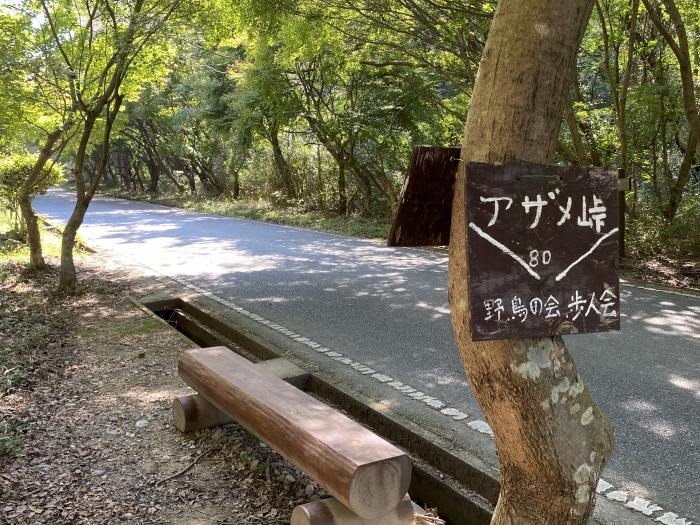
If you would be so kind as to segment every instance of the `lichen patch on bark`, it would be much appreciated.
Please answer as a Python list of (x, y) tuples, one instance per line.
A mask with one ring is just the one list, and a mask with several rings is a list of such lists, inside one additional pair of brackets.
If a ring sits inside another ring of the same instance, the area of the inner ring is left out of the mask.
[(551, 343), (548, 339), (542, 341), (538, 341), (533, 345), (528, 347), (527, 352), (527, 361), (519, 364), (511, 363), (511, 369), (523, 377), (534, 381), (539, 378), (542, 369), (550, 368), (551, 364), (550, 357)]

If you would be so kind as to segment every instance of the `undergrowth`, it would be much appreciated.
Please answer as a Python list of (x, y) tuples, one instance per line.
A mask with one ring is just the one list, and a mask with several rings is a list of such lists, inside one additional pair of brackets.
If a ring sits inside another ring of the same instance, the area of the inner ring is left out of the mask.
[(671, 222), (662, 217), (661, 213), (649, 201), (642, 201), (638, 206), (637, 217), (629, 221), (626, 242), (627, 249), (630, 256), (640, 258), (646, 258), (664, 256), (676, 259), (694, 261), (700, 261), (700, 196), (689, 195), (683, 202), (675, 219)]
[(143, 201), (195, 211), (225, 216), (242, 218), (336, 233), (363, 238), (386, 239), (389, 233), (390, 223), (389, 219), (372, 217), (368, 218), (354, 215), (347, 216), (316, 210), (308, 210), (301, 206), (276, 206), (264, 201), (246, 201), (227, 198), (211, 198), (196, 196), (153, 196), (147, 193), (135, 194), (114, 191), (107, 194), (117, 197)]

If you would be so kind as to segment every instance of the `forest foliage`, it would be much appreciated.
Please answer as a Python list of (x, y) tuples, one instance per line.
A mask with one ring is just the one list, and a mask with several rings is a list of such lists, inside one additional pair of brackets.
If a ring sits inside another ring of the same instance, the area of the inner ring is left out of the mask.
[[(52, 130), (65, 130), (49, 154), (69, 166), (79, 190), (97, 182), (133, 195), (184, 195), (224, 201), (266, 201), (275, 206), (336, 216), (364, 217), (388, 222), (399, 196), (410, 153), (416, 144), (459, 145), (471, 92), (496, 2), (488, 0), (277, 0), (141, 2), (145, 14), (126, 13), (133, 4), (95, 0), (41, 2), (22, 0), (0, 7), (0, 97), (0, 155), (41, 149)], [(639, 253), (658, 250), (692, 258), (700, 256), (700, 160), (698, 156), (700, 117), (697, 101), (700, 61), (700, 8), (695, 0), (597, 0), (582, 45), (554, 162), (624, 169), (633, 186), (626, 196), (626, 212), (632, 224), (630, 244)], [(121, 15), (124, 21), (101, 39), (96, 25), (85, 24), (90, 12)], [(110, 68), (124, 56), (128, 56), (119, 87), (106, 97)], [(127, 43), (129, 22), (137, 29)], [(90, 134), (83, 133), (91, 117)]]

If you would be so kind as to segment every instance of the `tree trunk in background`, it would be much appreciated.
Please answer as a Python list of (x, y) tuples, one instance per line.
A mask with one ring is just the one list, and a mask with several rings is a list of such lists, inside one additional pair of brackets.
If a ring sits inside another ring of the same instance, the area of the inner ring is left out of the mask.
[(273, 157), (277, 173), (284, 190), (285, 195), (289, 198), (295, 198), (295, 191), (291, 176), (291, 173), (287, 161), (284, 157), (278, 138), (278, 129), (276, 125), (269, 130), (269, 138), (273, 151)]
[[(688, 137), (688, 143), (681, 164), (678, 169), (678, 175), (675, 181), (670, 184), (668, 201), (664, 210), (664, 216), (669, 222), (673, 221), (677, 213), (683, 197), (687, 183), (690, 177), (690, 173), (695, 161), (695, 152), (698, 144), (697, 137), (692, 130)], [(669, 174), (669, 182), (672, 177)]]
[(573, 102), (567, 105), (566, 116), (568, 126), (572, 139), (578, 163), (581, 166), (587, 166), (588, 162), (584, 144), (573, 109)]
[(348, 210), (345, 171), (344, 166), (338, 164), (338, 200), (337, 213), (344, 216), (347, 215)]
[(394, 185), (384, 171), (376, 171), (374, 177), (380, 190), (385, 194), (389, 201), (392, 213), (395, 211), (398, 205), (398, 197), (397, 190)]
[[(449, 264), (449, 296), (457, 344), (471, 386), (493, 431), (501, 468), (501, 492), (492, 523), (500, 525), (559, 525), (583, 523), (591, 510), (598, 478), (612, 447), (613, 429), (608, 419), (595, 403), (583, 383), (561, 338), (551, 338), (472, 342), (470, 328), (466, 218), (465, 171), (460, 169), (457, 177), (453, 204)], [(551, 161), (557, 142), (559, 129), (573, 75), (577, 50), (592, 9), (592, 0), (501, 0), (498, 4), (482, 57), (467, 118), (462, 153), (463, 163), (473, 160), (493, 162), (520, 161), (542, 163)]]
[(240, 197), (240, 170), (236, 169), (233, 173), (232, 196), (234, 199), (238, 200)]
[(186, 171), (186, 174), (188, 181), (191, 195), (193, 196), (196, 195), (196, 185), (195, 180), (194, 169), (191, 163)]
[(149, 192), (154, 194), (158, 192), (158, 185), (160, 174), (160, 169), (158, 164), (154, 160), (149, 159), (147, 163), (147, 169), (149, 173)]
[(684, 112), (688, 123), (688, 134), (687, 145), (677, 178), (674, 183), (669, 171), (668, 178), (669, 200), (663, 211), (665, 217), (669, 222), (674, 219), (680, 205), (689, 178), (700, 136), (700, 114), (697, 107), (693, 66), (691, 61), (687, 33), (682, 17), (674, 0), (663, 0), (663, 5), (675, 30), (675, 37), (666, 26), (661, 13), (656, 4), (652, 4), (649, 0), (642, 0), (654, 24), (673, 52), (678, 62), (682, 88)]
[(611, 88), (614, 105), (619, 143), (619, 168), (623, 168), (629, 177), (628, 144), (628, 132), (626, 123), (627, 111), (627, 101), (632, 71), (634, 64), (634, 43), (637, 32), (637, 22), (639, 7), (639, 0), (631, 0), (631, 12), (628, 32), (626, 65), (621, 86), (618, 81), (620, 77), (620, 58), (619, 43), (613, 46), (609, 37), (608, 24), (612, 31), (612, 21), (605, 19), (606, 13), (598, 0), (595, 3), (600, 23), (604, 47), (604, 61), (607, 78)]

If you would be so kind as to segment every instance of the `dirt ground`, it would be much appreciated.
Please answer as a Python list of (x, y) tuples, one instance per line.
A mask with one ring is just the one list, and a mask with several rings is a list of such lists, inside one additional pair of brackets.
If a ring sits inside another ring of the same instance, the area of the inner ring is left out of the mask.
[(20, 266), (0, 263), (0, 524), (154, 524), (203, 525), (287, 523), (293, 506), (325, 495), (321, 489), (250, 434), (235, 424), (184, 436), (171, 423), (171, 399), (189, 391), (176, 374), (177, 353), (191, 346), (172, 330), (151, 318), (127, 300), (129, 285), (96, 263), (80, 263), (80, 293), (64, 300), (50, 293), (57, 280), (55, 269), (32, 279)]
[(700, 291), (700, 261), (679, 260), (660, 255), (653, 258), (641, 259), (635, 259), (631, 258), (624, 260), (622, 265), (623, 275), (652, 283), (656, 283), (675, 288)]

